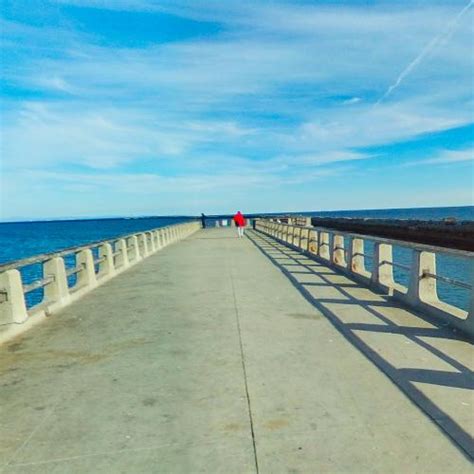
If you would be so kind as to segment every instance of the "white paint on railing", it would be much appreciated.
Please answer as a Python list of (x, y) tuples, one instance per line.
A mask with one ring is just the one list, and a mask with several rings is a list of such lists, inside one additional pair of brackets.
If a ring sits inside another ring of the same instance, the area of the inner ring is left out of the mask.
[[(255, 224), (256, 229), (298, 249), (307, 254), (328, 264), (353, 277), (362, 283), (393, 297), (412, 308), (446, 322), (474, 337), (474, 288), (470, 289), (470, 308), (468, 312), (440, 300), (437, 293), (436, 274), (436, 253), (444, 253), (459, 257), (474, 258), (474, 254), (418, 244), (406, 243), (389, 239), (384, 239), (331, 230), (324, 228), (304, 227), (272, 221), (271, 219), (258, 219)], [(413, 255), (409, 273), (408, 289), (395, 282), (393, 270), (394, 265), (392, 251), (394, 245), (410, 247)], [(372, 272), (367, 271), (365, 265), (365, 255), (364, 240), (370, 240), (374, 242), (372, 257), (373, 261)]]
[[(186, 223), (174, 225), (113, 240), (69, 250), (46, 256), (39, 256), (37, 260), (31, 258), (16, 262), (14, 269), (10, 263), (5, 271), (0, 270), (0, 325), (23, 324), (27, 327), (30, 320), (34, 319), (39, 320), (81, 297), (101, 284), (134, 265), (143, 259), (168, 245), (192, 234), (201, 228), (199, 220)], [(44, 289), (44, 297), (41, 303), (27, 310), (21, 275), (18, 268), (35, 263), (43, 264), (43, 275), (47, 278), (41, 285)], [(76, 283), (72, 288), (68, 287), (67, 275), (64, 256), (76, 254), (76, 265), (78, 269), (76, 276)], [(92, 248), (98, 248), (99, 258), (95, 263)], [(3, 332), (0, 341), (8, 339)], [(96, 274), (96, 263), (99, 267)], [(112, 246), (114, 242), (115, 252)]]
[(43, 264), (43, 269), (45, 276), (52, 276), (54, 281), (44, 287), (44, 301), (48, 303), (59, 307), (68, 304), (70, 301), (70, 296), (68, 287), (66, 271), (64, 259), (60, 257), (54, 257)]
[(0, 287), (6, 296), (0, 306), (2, 315), (1, 322), (6, 323), (4, 322), (22, 323), (27, 319), (28, 315), (23, 291), (23, 287), (20, 272), (16, 269), (8, 270), (0, 274)]

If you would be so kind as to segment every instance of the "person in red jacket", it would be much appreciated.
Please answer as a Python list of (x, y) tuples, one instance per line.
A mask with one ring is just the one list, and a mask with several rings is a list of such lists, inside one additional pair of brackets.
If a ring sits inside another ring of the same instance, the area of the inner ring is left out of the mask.
[(238, 230), (238, 237), (240, 238), (244, 236), (245, 218), (239, 210), (233, 217), (233, 220)]

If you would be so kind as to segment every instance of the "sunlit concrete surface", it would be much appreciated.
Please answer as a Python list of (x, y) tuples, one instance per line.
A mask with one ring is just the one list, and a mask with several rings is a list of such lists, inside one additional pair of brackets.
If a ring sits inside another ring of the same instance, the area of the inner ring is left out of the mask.
[(237, 239), (235, 229), (203, 230), (174, 246), (165, 249), (107, 283), (0, 349), (0, 455), (2, 473), (132, 473), (140, 472), (185, 473), (441, 472), (456, 473), (473, 472), (469, 456), (473, 429), (472, 348), (453, 333), (400, 308), (348, 279), (263, 235), (249, 232), (249, 238)]

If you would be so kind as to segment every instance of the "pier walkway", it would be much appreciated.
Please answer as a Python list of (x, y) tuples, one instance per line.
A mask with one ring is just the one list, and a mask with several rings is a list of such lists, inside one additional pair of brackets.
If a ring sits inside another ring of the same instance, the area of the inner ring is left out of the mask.
[(11, 473), (204, 473), (428, 472), (471, 473), (473, 417), (472, 376), (472, 348), (453, 332), (436, 326), (326, 267), (258, 232), (249, 232), (245, 239), (236, 239), (233, 229), (200, 230), (187, 239), (154, 254), (0, 348), (0, 472)]

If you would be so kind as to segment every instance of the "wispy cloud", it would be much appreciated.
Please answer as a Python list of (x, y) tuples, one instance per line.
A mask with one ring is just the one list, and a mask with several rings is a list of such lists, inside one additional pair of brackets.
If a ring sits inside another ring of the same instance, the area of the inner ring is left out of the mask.
[(393, 83), (376, 103), (377, 105), (391, 94), (392, 94), (395, 89), (399, 87), (402, 82), (423, 60), (427, 56), (440, 44), (448, 39), (453, 33), (459, 22), (464, 15), (470, 11), (474, 4), (474, 0), (470, 0), (454, 18), (450, 21), (448, 23), (445, 28), (428, 43), (415, 58), (414, 60), (410, 62), (397, 78), (395, 82)]
[(412, 161), (403, 165), (403, 166), (407, 167), (423, 165), (451, 165), (464, 162), (468, 163), (471, 162), (473, 166), (472, 174), (474, 179), (474, 148), (468, 148), (470, 149), (452, 150), (442, 150), (436, 153), (435, 156), (421, 160)]

